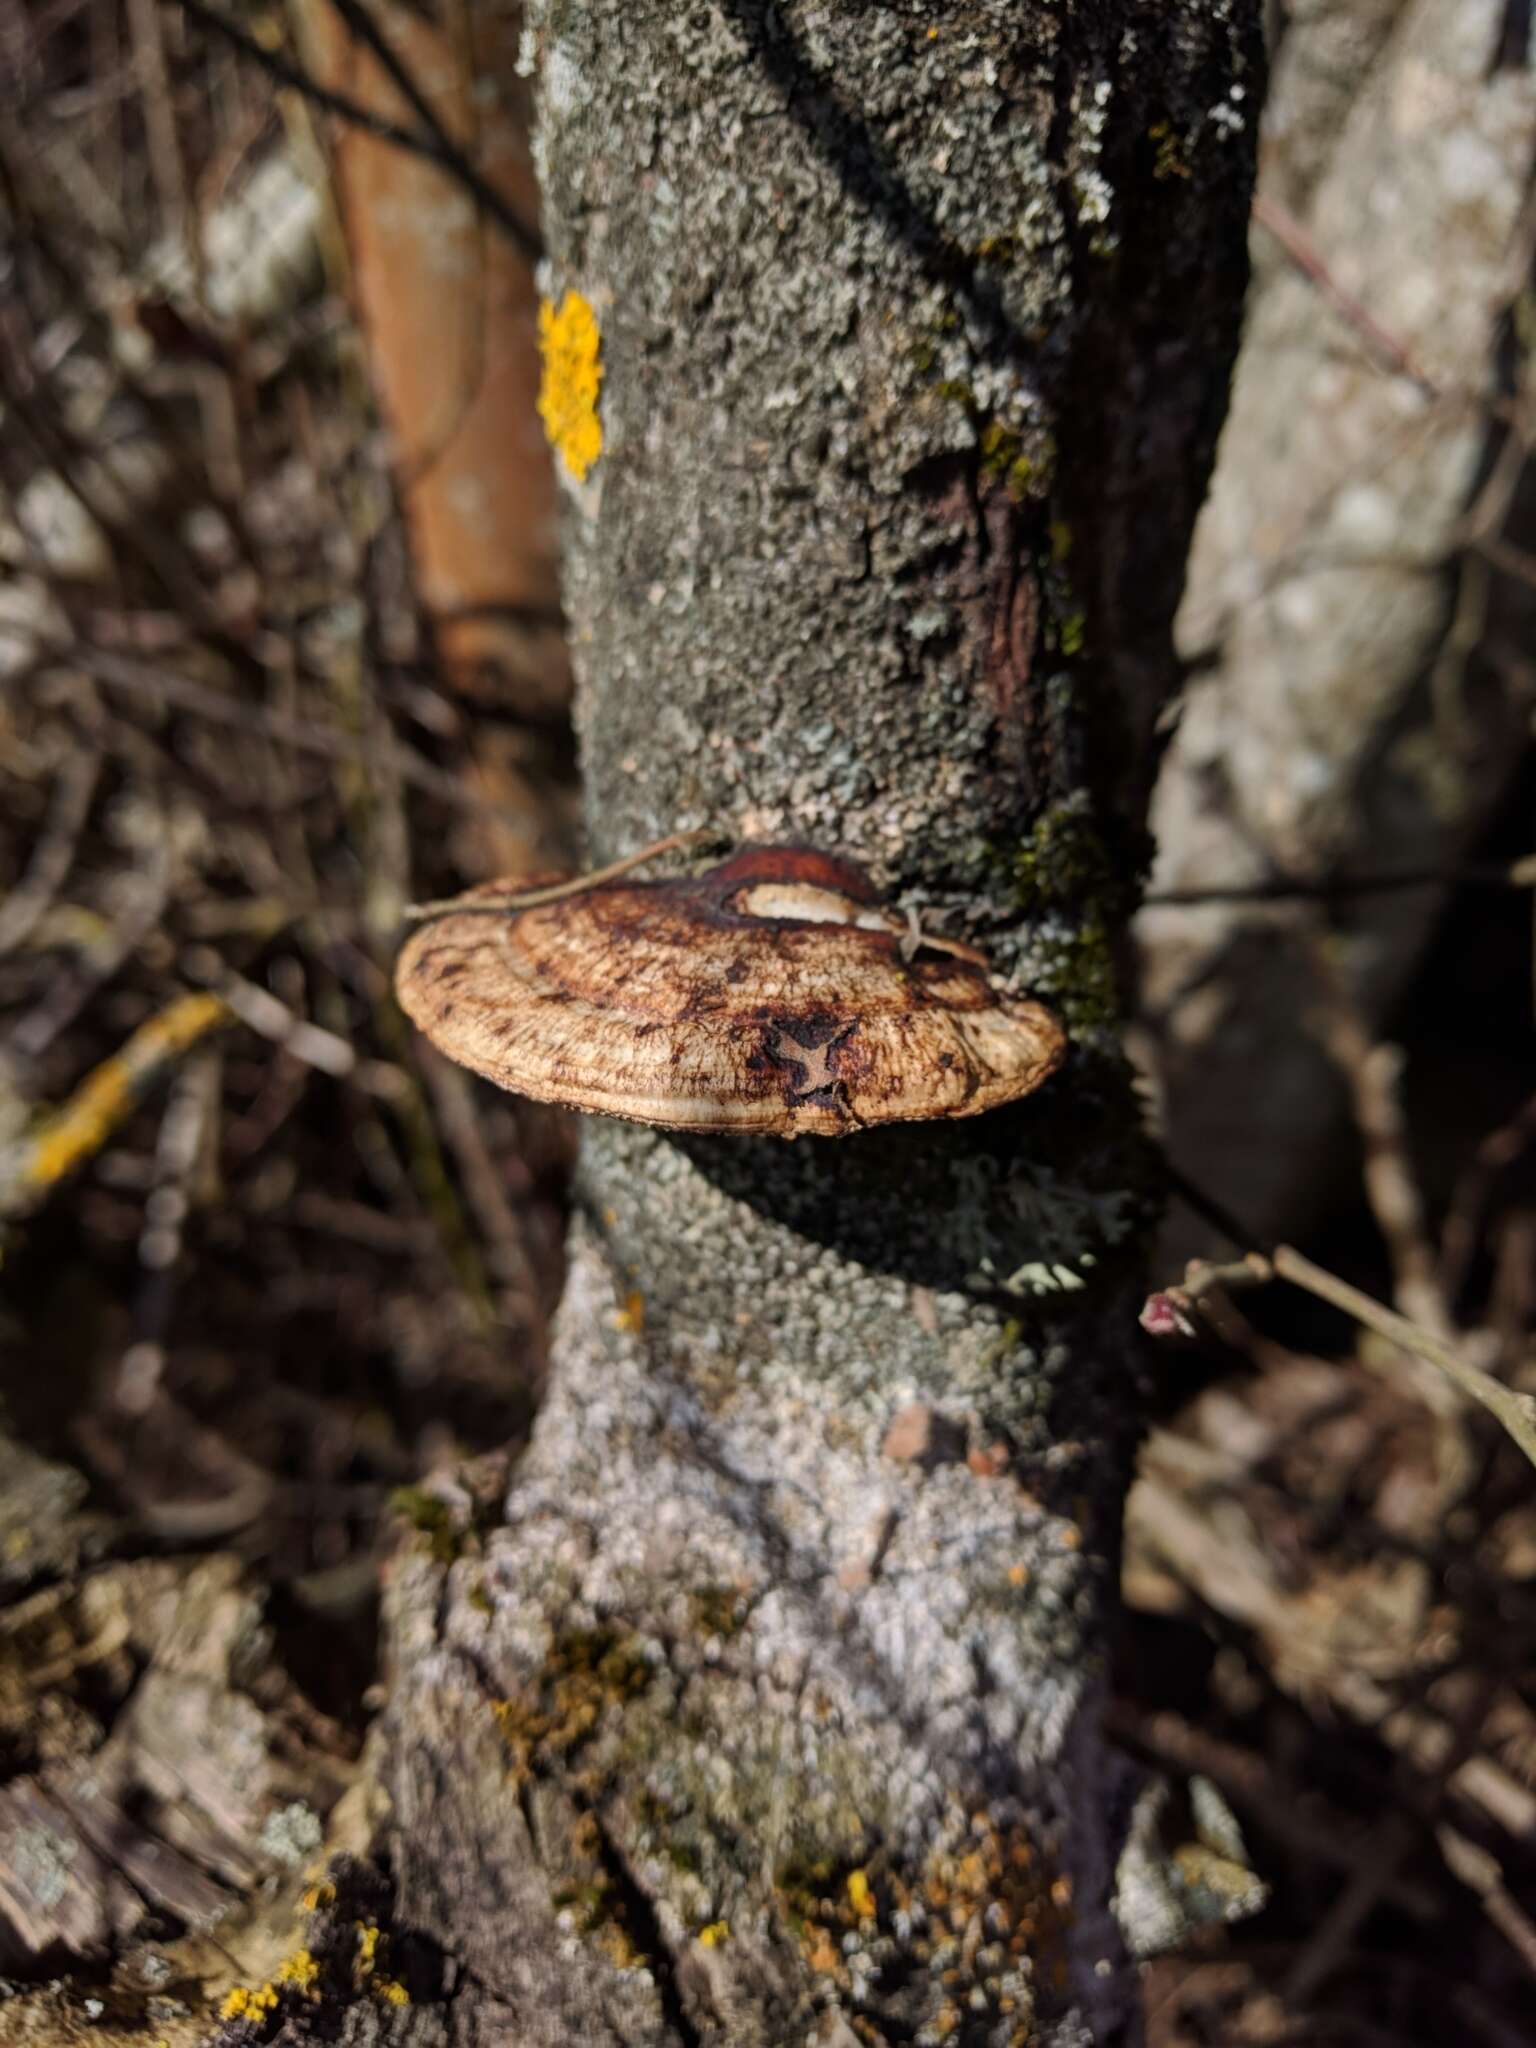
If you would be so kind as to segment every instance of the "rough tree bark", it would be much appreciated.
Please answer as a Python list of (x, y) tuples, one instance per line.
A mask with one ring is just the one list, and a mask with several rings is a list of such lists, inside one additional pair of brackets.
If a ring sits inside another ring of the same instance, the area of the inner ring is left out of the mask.
[(1169, 632), (1237, 338), (1261, 53), (1256, 8), (1238, 0), (980, 0), (965, 9), (647, 0), (545, 0), (529, 9), (553, 297), (582, 293), (602, 333), (602, 455), (570, 496), (568, 579), (594, 859), (688, 825), (817, 844), (864, 861), (896, 901), (989, 948), (999, 973), (1054, 1000), (1073, 1031), (1071, 1068), (1043, 1097), (972, 1125), (918, 1126), (827, 1142), (688, 1140), (593, 1123), (548, 1404), (491, 1529), (466, 1530), (458, 1559), (404, 1561), (391, 1588), (392, 1697), (383, 1732), (399, 1922), (433, 1936), (451, 1961), (438, 2017), (455, 2042), (1125, 2041), (1136, 2033), (1134, 1972), (1111, 1906), (1130, 1798), (1098, 1725), (1120, 1510), (1136, 1415), (1135, 1303), (1155, 1184), (1118, 1039), (1118, 945), (1135, 895), (1157, 718), (1177, 679)]

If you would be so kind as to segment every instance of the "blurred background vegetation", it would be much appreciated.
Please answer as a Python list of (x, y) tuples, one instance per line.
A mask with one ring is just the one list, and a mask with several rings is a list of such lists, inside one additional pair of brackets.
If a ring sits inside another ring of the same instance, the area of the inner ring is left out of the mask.
[[(496, 873), (558, 868), (578, 852), (552, 480), (535, 413), (536, 216), (513, 8), (495, 0), (170, 4), (152, 0), (9, 0), (0, 20), (0, 836), (0, 2041), (201, 2041), (233, 1985), (270, 1976), (315, 1858), (365, 1841), (378, 1589), (397, 1545), (457, 1540), (502, 1481), (535, 1406), (558, 1284), (572, 1136), (561, 1117), (476, 1085), (409, 1035), (388, 988), (403, 905)], [(1165, 765), (1133, 1043), (1189, 1202), (1172, 1207), (1163, 1280), (1222, 1245), (1212, 1203), (1267, 1243), (1283, 1234), (1516, 1388), (1536, 1392), (1536, 1098), (1532, 1098), (1532, 573), (1529, 452), (1536, 121), (1528, 7), (1491, 0), (1305, 0), (1277, 5), (1248, 340), (1182, 625), (1191, 689)], [(1313, 1300), (1221, 1291), (1145, 1369), (1153, 1420), (1128, 1520), (1117, 1730), (1142, 1756), (1222, 1790), (1270, 1895), (1264, 1913), (1152, 1968), (1149, 2023), (1157, 2043), (1521, 2043), (1536, 2009), (1536, 1503), (1521, 1455), (1433, 1373)]]

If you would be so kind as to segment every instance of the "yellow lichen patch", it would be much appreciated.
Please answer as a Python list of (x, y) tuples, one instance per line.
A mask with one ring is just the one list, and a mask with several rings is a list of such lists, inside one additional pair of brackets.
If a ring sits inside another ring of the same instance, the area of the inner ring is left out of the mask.
[(703, 1947), (711, 1949), (718, 1947), (728, 1940), (730, 1931), (728, 1921), (720, 1920), (706, 1926), (699, 1931), (698, 1940)]
[(255, 1988), (236, 1986), (226, 1995), (219, 2008), (221, 2019), (260, 2018), (275, 2009), (278, 2002), (278, 1993), (270, 1983)]
[(389, 1945), (387, 1936), (374, 1922), (354, 1922), (357, 1939), (357, 1952), (354, 1963), (354, 1978), (358, 1985), (388, 2003), (403, 2006), (411, 2002), (407, 1989), (399, 1980), (380, 1973), (378, 1966), (386, 1959)]
[(285, 1959), (279, 1966), (274, 1975), (274, 1982), (294, 1985), (300, 1991), (309, 1991), (317, 1981), (320, 1973), (319, 1965), (309, 1950), (301, 1948)]
[(855, 1869), (846, 1880), (847, 1895), (856, 1913), (862, 1918), (872, 1918), (876, 1913), (876, 1904), (867, 1874), (863, 1869)]
[(307, 1912), (313, 1912), (334, 1904), (336, 1896), (335, 1886), (327, 1880), (310, 1885), (305, 1891), (302, 1897), (303, 1909)]
[(624, 1333), (638, 1335), (644, 1328), (644, 1297), (638, 1290), (632, 1290), (627, 1293), (622, 1307), (615, 1312), (613, 1319), (615, 1328)]
[(592, 306), (580, 292), (567, 291), (557, 307), (547, 300), (540, 305), (539, 332), (543, 367), (537, 407), (550, 442), (576, 481), (583, 481), (601, 453), (603, 439), (597, 404), (602, 377), (599, 328)]
[(256, 1987), (236, 1986), (226, 1995), (218, 2010), (223, 2020), (246, 2019), (260, 2020), (277, 2008), (280, 1998), (280, 1985), (306, 1995), (312, 1992), (320, 1976), (320, 1966), (308, 1949), (300, 1948), (281, 1962), (268, 1982)]

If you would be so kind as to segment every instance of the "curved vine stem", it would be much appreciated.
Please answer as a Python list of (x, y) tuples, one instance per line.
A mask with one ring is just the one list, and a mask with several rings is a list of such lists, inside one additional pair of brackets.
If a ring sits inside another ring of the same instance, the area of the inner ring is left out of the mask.
[(731, 843), (727, 836), (712, 828), (700, 828), (669, 835), (601, 868), (563, 881), (492, 897), (475, 892), (455, 897), (408, 904), (402, 913), (407, 920), (417, 923), (450, 914), (473, 913), (501, 914), (520, 912), (562, 900), (621, 877), (671, 851), (698, 850), (706, 846), (721, 848)]

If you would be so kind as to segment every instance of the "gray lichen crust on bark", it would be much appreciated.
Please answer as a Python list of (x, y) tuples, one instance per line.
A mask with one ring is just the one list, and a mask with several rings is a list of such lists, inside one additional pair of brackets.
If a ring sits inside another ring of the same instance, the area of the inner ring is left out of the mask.
[(1151, 1180), (1117, 1040), (1116, 950), (1135, 892), (1154, 721), (1176, 678), (1169, 629), (1237, 335), (1260, 57), (1255, 9), (1238, 0), (1067, 7), (986, 0), (962, 8), (547, 0), (529, 9), (553, 301), (579, 292), (601, 332), (601, 456), (570, 493), (567, 577), (594, 858), (691, 826), (814, 844), (864, 862), (893, 900), (989, 950), (1002, 983), (1052, 1000), (1074, 1034), (1069, 1069), (1036, 1097), (972, 1124), (911, 1125), (830, 1142), (687, 1138), (593, 1121), (549, 1396), (496, 1528), (448, 1569), (418, 1558), (395, 1580), (389, 1748), (401, 1914), (460, 1961), (457, 2038), (489, 2042), (1112, 2042), (1134, 2035), (1134, 1975), (1109, 1907), (1128, 1803), (1096, 1718), (1136, 1397), (1131, 1331)]

